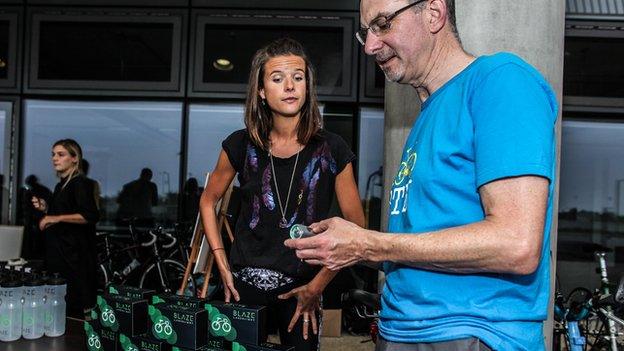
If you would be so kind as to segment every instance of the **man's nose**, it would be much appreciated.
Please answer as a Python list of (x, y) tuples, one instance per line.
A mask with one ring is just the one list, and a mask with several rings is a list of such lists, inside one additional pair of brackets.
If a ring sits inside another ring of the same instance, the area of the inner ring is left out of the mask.
[(290, 91), (294, 90), (294, 82), (292, 78), (286, 78), (285, 81), (285, 89), (286, 91)]
[(374, 34), (370, 31), (367, 32), (364, 48), (364, 50), (367, 55), (374, 55), (381, 49), (383, 45), (382, 42), (378, 36)]

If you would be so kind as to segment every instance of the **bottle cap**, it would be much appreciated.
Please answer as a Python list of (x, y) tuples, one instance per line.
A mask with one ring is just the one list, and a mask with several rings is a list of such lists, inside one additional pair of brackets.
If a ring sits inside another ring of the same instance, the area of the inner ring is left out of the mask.
[(66, 280), (60, 276), (60, 273), (54, 273), (52, 277), (47, 280), (47, 284), (50, 285), (62, 285), (66, 284)]
[(6, 278), (0, 283), (0, 287), (7, 288), (12, 288), (24, 286), (20, 278), (19, 280), (18, 277), (14, 275), (10, 275), (12, 276)]
[(28, 286), (30, 287), (37, 286), (41, 286), (45, 284), (45, 281), (43, 280), (35, 273), (30, 278), (25, 281), (24, 286)]

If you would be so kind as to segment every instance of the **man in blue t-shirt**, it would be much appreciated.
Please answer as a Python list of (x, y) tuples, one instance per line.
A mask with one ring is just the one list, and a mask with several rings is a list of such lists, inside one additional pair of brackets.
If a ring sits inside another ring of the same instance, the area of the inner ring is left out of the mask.
[(362, 26), (357, 35), (367, 54), (374, 55), (388, 80), (413, 85), (422, 101), (421, 113), (410, 133), (390, 193), (388, 233), (371, 232), (337, 217), (310, 226), (317, 235), (308, 239), (289, 240), (284, 244), (297, 250), (297, 256), (307, 261), (336, 269), (360, 262), (381, 262), (386, 275), (379, 326), (380, 334), (377, 350), (544, 350), (542, 324), (547, 315), (549, 284), (550, 231), (555, 170), (555, 130), (557, 103), (550, 86), (537, 71), (514, 54), (503, 53), (475, 58), (463, 50), (456, 30), (453, 0), (362, 0), (360, 13)]

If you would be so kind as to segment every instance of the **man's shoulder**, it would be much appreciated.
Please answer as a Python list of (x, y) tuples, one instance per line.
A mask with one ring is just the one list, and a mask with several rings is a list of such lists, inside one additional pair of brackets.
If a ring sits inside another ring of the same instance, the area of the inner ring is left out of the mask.
[(536, 68), (517, 55), (509, 52), (500, 52), (492, 55), (482, 56), (478, 57), (477, 71), (479, 76), (487, 76), (494, 72), (499, 72), (503, 73), (508, 70), (518, 70), (523, 71), (531, 75), (542, 78), (541, 75)]

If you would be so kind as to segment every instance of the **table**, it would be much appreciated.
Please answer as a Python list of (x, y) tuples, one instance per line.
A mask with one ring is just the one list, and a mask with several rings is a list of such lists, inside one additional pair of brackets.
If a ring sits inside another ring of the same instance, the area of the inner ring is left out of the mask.
[(85, 334), (83, 321), (71, 318), (67, 318), (66, 331), (64, 335), (57, 337), (48, 337), (44, 336), (38, 339), (30, 340), (22, 338), (12, 342), (4, 342), (0, 341), (0, 351), (82, 351), (86, 350)]

